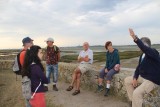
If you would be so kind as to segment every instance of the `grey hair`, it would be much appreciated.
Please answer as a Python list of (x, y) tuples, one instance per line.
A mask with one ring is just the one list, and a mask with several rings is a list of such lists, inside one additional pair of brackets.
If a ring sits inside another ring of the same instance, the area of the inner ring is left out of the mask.
[(141, 40), (144, 44), (145, 45), (149, 47), (151, 47), (151, 42), (149, 38), (147, 37), (142, 37)]
[(89, 43), (88, 42), (84, 42), (83, 45), (87, 44), (89, 47)]

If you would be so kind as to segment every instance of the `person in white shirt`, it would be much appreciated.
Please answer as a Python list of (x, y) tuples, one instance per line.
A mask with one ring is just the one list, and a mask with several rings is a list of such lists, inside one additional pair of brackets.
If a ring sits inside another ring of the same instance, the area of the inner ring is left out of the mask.
[[(72, 81), (70, 85), (70, 86), (65, 90), (70, 91), (73, 89), (74, 85), (74, 82), (75, 84), (75, 89), (76, 89), (74, 93), (71, 95), (76, 95), (80, 93), (80, 79), (81, 75), (85, 73), (85, 72), (90, 70), (91, 69), (91, 65), (93, 62), (93, 52), (90, 48), (89, 50), (89, 44), (88, 42), (84, 42), (83, 45), (83, 49), (85, 50), (82, 50), (79, 54), (78, 58), (78, 62), (80, 62), (79, 66), (75, 69), (72, 75)], [(76, 81), (76, 84), (75, 82)]]

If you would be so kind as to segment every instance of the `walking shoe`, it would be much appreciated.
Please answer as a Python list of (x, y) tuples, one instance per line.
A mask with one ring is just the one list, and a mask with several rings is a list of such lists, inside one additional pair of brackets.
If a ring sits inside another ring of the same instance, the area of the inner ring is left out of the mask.
[(129, 107), (132, 107), (132, 101), (129, 101)]
[(48, 90), (48, 86), (44, 86), (44, 91), (47, 92)]
[(71, 91), (73, 88), (73, 86), (69, 86), (66, 90), (67, 91)]
[(104, 87), (102, 85), (98, 85), (96, 92), (100, 92), (104, 90)]
[(58, 91), (58, 87), (57, 89), (56, 85), (53, 85), (53, 89), (54, 91)]
[(108, 96), (109, 92), (110, 89), (106, 88), (106, 92), (105, 92), (104, 96)]
[(73, 92), (72, 95), (76, 95), (80, 93), (80, 90), (75, 90), (74, 94)]

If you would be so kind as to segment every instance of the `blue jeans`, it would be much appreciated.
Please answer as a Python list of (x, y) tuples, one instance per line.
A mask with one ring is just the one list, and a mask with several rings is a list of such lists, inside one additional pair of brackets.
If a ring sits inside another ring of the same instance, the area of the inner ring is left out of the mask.
[(47, 64), (46, 67), (46, 76), (48, 80), (49, 84), (50, 82), (50, 76), (52, 72), (53, 78), (53, 83), (57, 83), (58, 79), (58, 64), (52, 65)]

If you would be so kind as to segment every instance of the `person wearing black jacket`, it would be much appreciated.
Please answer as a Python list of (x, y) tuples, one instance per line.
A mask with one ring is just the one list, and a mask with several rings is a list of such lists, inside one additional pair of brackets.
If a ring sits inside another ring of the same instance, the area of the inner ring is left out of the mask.
[[(143, 95), (146, 93), (148, 93), (154, 89), (159, 85), (160, 85), (160, 57), (159, 53), (156, 49), (152, 48), (151, 47), (151, 42), (149, 38), (145, 37), (143, 37), (140, 39), (137, 37), (132, 29), (129, 29), (130, 35), (133, 39), (134, 41), (141, 50), (142, 52), (142, 54), (139, 59), (139, 63), (136, 69), (133, 77), (126, 77), (125, 80), (125, 84), (127, 92), (129, 99), (132, 103), (132, 107), (142, 107), (143, 99)], [(142, 84), (138, 86), (139, 83), (141, 83)]]

